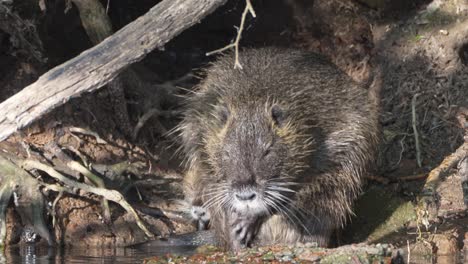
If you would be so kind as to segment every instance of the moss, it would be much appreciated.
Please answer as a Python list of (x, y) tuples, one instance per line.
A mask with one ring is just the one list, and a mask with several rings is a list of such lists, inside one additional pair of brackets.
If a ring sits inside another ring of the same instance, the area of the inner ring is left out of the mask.
[(373, 186), (360, 197), (355, 206), (355, 210), (356, 216), (345, 232), (345, 236), (349, 238), (354, 242), (368, 241), (372, 243), (385, 242), (385, 238), (403, 228), (411, 220), (415, 219), (414, 206), (411, 202), (405, 200), (383, 187), (377, 186)]
[(320, 260), (320, 264), (337, 264), (358, 263), (366, 264), (369, 263), (387, 263), (389, 258), (388, 257), (380, 256), (369, 254), (365, 252), (354, 252), (350, 253), (342, 253), (332, 254), (325, 257)]

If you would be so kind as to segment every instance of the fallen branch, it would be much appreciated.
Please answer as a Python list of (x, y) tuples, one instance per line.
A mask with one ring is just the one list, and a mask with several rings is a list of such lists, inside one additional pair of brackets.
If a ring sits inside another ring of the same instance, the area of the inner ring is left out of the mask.
[(226, 2), (228, 0), (164, 0), (154, 7), (143, 16), (123, 28), (116, 33), (99, 44), (76, 57), (56, 67), (43, 75), (35, 82), (0, 104), (0, 141), (5, 139), (10, 135), (18, 130), (23, 128), (59, 106), (64, 104), (72, 98), (76, 97), (85, 92), (90, 92), (98, 89), (112, 80), (128, 65), (142, 59), (154, 49), (163, 47), (167, 42), (187, 28), (198, 22), (204, 17)]
[(419, 136), (417, 128), (417, 124), (416, 105), (416, 101), (417, 97), (421, 94), (415, 94), (412, 99), (412, 126), (415, 140), (416, 152), (416, 156), (418, 167), (422, 167), (421, 154), (419, 138)]

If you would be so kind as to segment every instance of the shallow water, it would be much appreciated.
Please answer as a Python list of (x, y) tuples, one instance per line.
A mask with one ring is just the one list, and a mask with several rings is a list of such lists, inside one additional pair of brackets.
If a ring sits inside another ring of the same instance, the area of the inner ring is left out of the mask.
[(189, 255), (195, 252), (196, 247), (192, 246), (144, 246), (125, 248), (116, 248), (100, 249), (94, 248), (80, 249), (76, 248), (66, 249), (59, 249), (52, 247), (36, 247), (34, 244), (28, 245), (17, 246), (7, 249), (3, 255), (0, 252), (0, 263), (22, 263), (26, 264), (47, 263), (70, 263), (74, 264), (111, 263), (142, 263), (145, 258), (164, 255), (170, 253), (181, 255)]

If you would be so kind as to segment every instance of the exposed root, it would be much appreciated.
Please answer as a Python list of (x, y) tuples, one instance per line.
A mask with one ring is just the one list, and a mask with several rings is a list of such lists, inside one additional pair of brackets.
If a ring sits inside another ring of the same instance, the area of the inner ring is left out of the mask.
[(237, 69), (242, 69), (242, 66), (239, 61), (239, 46), (247, 15), (249, 12), (255, 19), (256, 15), (256, 14), (251, 4), (250, 0), (246, 0), (246, 6), (242, 14), (241, 19), (240, 26), (239, 26), (236, 38), (234, 42), (222, 48), (206, 53), (206, 56), (208, 56), (219, 53), (232, 48), (235, 48), (235, 63), (234, 68)]
[[(31, 170), (35, 169), (43, 171), (50, 175), (50, 176), (63, 183), (67, 186), (63, 190), (70, 193), (74, 192), (71, 188), (77, 188), (87, 193), (91, 193), (105, 198), (106, 199), (117, 203), (129, 213), (133, 216), (137, 224), (144, 233), (149, 237), (155, 237), (146, 227), (136, 212), (132, 207), (118, 191), (113, 190), (109, 190), (102, 188), (90, 186), (86, 184), (74, 181), (66, 177), (51, 167), (36, 161), (32, 160), (26, 160), (22, 162), (22, 167), (27, 170)], [(45, 183), (40, 183), (43, 185), (52, 190), (49, 185)]]
[[(161, 112), (161, 111), (155, 108), (152, 108), (140, 117), (138, 122), (133, 131), (132, 135), (132, 139), (135, 141), (137, 137), (140, 130), (149, 119), (155, 115), (159, 115)], [(159, 121), (155, 121), (159, 130), (164, 134), (168, 131), (167, 130)]]
[[(79, 172), (81, 174), (91, 181), (94, 184), (98, 187), (102, 188), (106, 188), (103, 180), (98, 176), (92, 172), (87, 168), (67, 155), (60, 147), (53, 142), (51, 142), (45, 147), (50, 151), (56, 156), (60, 158), (61, 161), (65, 163), (67, 167), (73, 171)], [(109, 205), (107, 200), (104, 199), (102, 202), (103, 212), (103, 218), (106, 223), (110, 223), (111, 214)]]
[(4, 244), (6, 236), (6, 210), (11, 197), (16, 187), (14, 178), (14, 174), (7, 174), (5, 173), (8, 169), (2, 161), (0, 164), (0, 177), (2, 180), (0, 187), (0, 246), (1, 248)]
[[(18, 193), (15, 200), (16, 211), (19, 213), (23, 225), (31, 228), (39, 235), (47, 241), (49, 245), (53, 245), (54, 241), (49, 231), (44, 218), (45, 204), (43, 195), (39, 191), (39, 183), (36, 179), (32, 177), (26, 172), (17, 166), (17, 160), (9, 155), (3, 153), (0, 157), (0, 168), (3, 178), (8, 180), (4, 182), (2, 180), (2, 191), (0, 205), (2, 213), (2, 235), (1, 239), (4, 241), (4, 233), (3, 226), (5, 222), (4, 213), (10, 199), (11, 194), (6, 193), (14, 190)], [(11, 189), (10, 191), (3, 192), (6, 185), (6, 189), (6, 190)], [(19, 181), (22, 185), (16, 185)], [(8, 183), (9, 179), (14, 182)]]
[(98, 144), (109, 144), (104, 140), (95, 132), (82, 128), (75, 127), (71, 127), (67, 129), (72, 133), (75, 133), (82, 134), (95, 137)]
[[(437, 211), (437, 207), (436, 190), (438, 185), (442, 178), (442, 175), (455, 166), (461, 161), (465, 160), (468, 155), (468, 141), (466, 140), (456, 151), (445, 158), (439, 166), (432, 170), (429, 174), (422, 190), (418, 198), (418, 206), (417, 210), (418, 215), (421, 215), (421, 221), (426, 225), (428, 224), (430, 219), (434, 218)], [(467, 130), (468, 130), (465, 126), (468, 115), (468, 111), (466, 109), (462, 109), (457, 117), (460, 122), (460, 126), (465, 129), (465, 135), (468, 134)], [(464, 118), (460, 118), (461, 115)]]
[(71, 146), (65, 146), (66, 149), (72, 152), (80, 158), (82, 163), (83, 163), (85, 167), (90, 168), (91, 168), (91, 163), (89, 162), (87, 157), (77, 149), (75, 147)]
[(146, 164), (142, 162), (121, 162), (114, 164), (110, 165), (102, 164), (92, 164), (92, 168), (101, 175), (113, 181), (120, 181), (124, 173), (130, 173), (134, 175), (138, 178), (141, 178), (141, 176), (144, 172), (142, 170)]
[[(93, 173), (85, 167), (79, 163), (75, 161), (71, 161), (67, 163), (67, 164), (70, 169), (80, 172), (83, 175), (90, 180), (98, 187), (105, 189), (105, 185), (103, 180), (98, 176)], [(111, 220), (111, 214), (109, 204), (107, 200), (103, 198), (102, 202), (103, 212), (104, 221), (109, 224)]]
[(52, 217), (52, 226), (55, 227), (56, 225), (56, 209), (56, 205), (58, 202), (62, 197), (64, 192), (62, 191), (64, 190), (60, 190), (59, 192), (58, 190), (58, 194), (54, 201), (52, 205), (51, 213)]

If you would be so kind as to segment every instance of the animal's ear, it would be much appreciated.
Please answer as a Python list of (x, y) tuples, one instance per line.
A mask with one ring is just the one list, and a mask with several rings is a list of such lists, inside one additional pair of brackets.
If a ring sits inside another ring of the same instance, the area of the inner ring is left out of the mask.
[(280, 126), (283, 125), (286, 119), (286, 114), (284, 110), (278, 105), (273, 105), (271, 109), (271, 116), (276, 125)]

